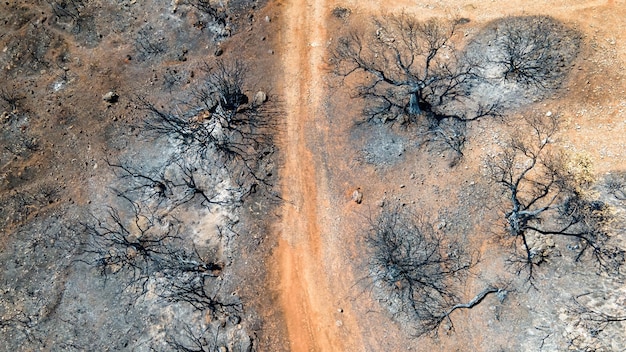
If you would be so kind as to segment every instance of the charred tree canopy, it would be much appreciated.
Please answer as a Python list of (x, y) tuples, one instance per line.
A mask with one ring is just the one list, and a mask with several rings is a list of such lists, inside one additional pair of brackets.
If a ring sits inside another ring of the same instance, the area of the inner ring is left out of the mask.
[(551, 17), (547, 16), (523, 16), (519, 17), (508, 17), (498, 21), (494, 24), (496, 49), (491, 60), (498, 65), (500, 77), (526, 85), (533, 85), (543, 88), (550, 88), (556, 86), (569, 71), (573, 60), (577, 55), (581, 40), (580, 34)]
[(182, 152), (197, 156), (201, 159), (215, 160), (226, 167), (236, 184), (252, 192), (258, 184), (270, 186), (271, 172), (267, 170), (266, 157), (274, 151), (273, 135), (276, 131), (276, 117), (279, 109), (272, 102), (268, 102), (265, 93), (255, 95), (254, 99), (250, 100), (245, 93), (247, 67), (238, 61), (226, 63), (220, 60), (215, 67), (207, 67), (207, 76), (199, 86), (192, 91), (191, 101), (181, 103), (177, 109), (166, 110), (142, 98), (137, 99), (138, 104), (149, 114), (144, 129), (158, 137), (166, 137), (178, 142)]
[(476, 264), (476, 258), (458, 241), (435, 230), (432, 225), (425, 220), (398, 207), (382, 213), (377, 220), (372, 221), (371, 228), (366, 237), (366, 242), (369, 248), (369, 272), (378, 294), (389, 303), (389, 307), (396, 320), (414, 328), (415, 335), (419, 336), (430, 333), (436, 333), (440, 325), (445, 321), (451, 323), (450, 314), (459, 309), (470, 309), (477, 305), (489, 294), (503, 293), (500, 289), (489, 286), (467, 303), (460, 303), (461, 284), (472, 266)]
[(489, 178), (500, 187), (506, 207), (504, 214), (507, 232), (514, 240), (522, 254), (517, 259), (529, 273), (529, 280), (533, 280), (533, 267), (541, 263), (542, 259), (531, 240), (531, 236), (558, 236), (572, 239), (579, 244), (572, 247), (579, 249), (575, 260), (581, 260), (589, 255), (602, 271), (615, 272), (619, 270), (624, 261), (624, 250), (611, 244), (610, 226), (611, 214), (607, 205), (603, 202), (595, 199), (588, 188), (568, 165), (566, 157), (552, 146), (558, 127), (558, 118), (554, 115), (539, 117), (533, 116), (525, 118), (525, 124), (503, 149), (497, 157), (487, 162)]
[(348, 35), (339, 39), (331, 58), (334, 68), (334, 73), (343, 78), (358, 74), (357, 97), (362, 98), (367, 104), (364, 113), (368, 121), (399, 121), (403, 123), (415, 123), (424, 120), (430, 125), (437, 125), (441, 120), (452, 119), (468, 121), (497, 113), (497, 104), (480, 106), (470, 112), (462, 103), (467, 98), (470, 82), (479, 78), (477, 74), (477, 65), (466, 59), (455, 46), (455, 34), (462, 21), (432, 19), (425, 21), (420, 21), (406, 14), (384, 16), (374, 20), (372, 25), (363, 33), (355, 31)]

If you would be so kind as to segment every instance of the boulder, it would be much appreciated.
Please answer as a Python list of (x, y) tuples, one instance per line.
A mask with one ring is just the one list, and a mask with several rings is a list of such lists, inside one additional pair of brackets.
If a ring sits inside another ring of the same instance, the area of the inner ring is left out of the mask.
[(354, 191), (352, 195), (352, 199), (355, 203), (360, 204), (362, 203), (363, 195), (359, 188), (355, 190)]
[(109, 91), (109, 92), (104, 95), (103, 95), (102, 99), (107, 102), (110, 103), (116, 103), (119, 99), (119, 95), (112, 91)]
[(253, 99), (253, 105), (258, 106), (263, 104), (264, 103), (268, 100), (267, 94), (263, 91), (258, 91), (255, 95)]

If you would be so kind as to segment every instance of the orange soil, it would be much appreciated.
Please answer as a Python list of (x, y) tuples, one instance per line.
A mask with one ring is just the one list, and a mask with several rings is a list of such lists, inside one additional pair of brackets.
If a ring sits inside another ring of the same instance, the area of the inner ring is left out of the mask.
[(333, 293), (326, 279), (326, 274), (319, 263), (323, 260), (321, 251), (322, 241), (319, 220), (318, 208), (323, 198), (318, 199), (319, 188), (324, 187), (307, 142), (311, 135), (307, 133), (314, 126), (320, 103), (324, 94), (322, 81), (323, 71), (324, 45), (326, 36), (324, 20), (328, 11), (324, 1), (306, 0), (297, 0), (287, 5), (283, 14), (284, 22), (282, 48), (282, 57), (284, 68), (286, 123), (286, 134), (283, 147), (286, 152), (284, 170), (283, 196), (286, 200), (283, 215), (282, 236), (276, 254), (279, 265), (283, 307), (292, 351), (325, 350), (347, 350), (329, 328), (335, 325), (329, 306)]

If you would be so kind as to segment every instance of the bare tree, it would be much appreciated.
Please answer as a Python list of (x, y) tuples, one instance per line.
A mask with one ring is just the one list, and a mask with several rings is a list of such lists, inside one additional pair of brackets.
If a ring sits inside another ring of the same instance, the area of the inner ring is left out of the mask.
[(572, 60), (576, 57), (581, 39), (580, 34), (562, 24), (558, 21), (548, 16), (522, 16), (518, 17), (508, 17), (496, 22), (495, 27), (496, 38), (494, 56), (490, 59), (501, 68), (499, 75), (505, 79), (528, 85), (532, 85), (541, 88), (552, 88), (561, 81), (562, 77), (569, 72)]
[(395, 208), (383, 212), (377, 220), (372, 222), (366, 239), (369, 250), (369, 260), (370, 274), (376, 288), (389, 303), (393, 314), (396, 318), (413, 326), (417, 337), (429, 333), (436, 333), (440, 325), (447, 321), (452, 326), (451, 314), (458, 309), (470, 309), (477, 305), (489, 294), (504, 293), (499, 289), (490, 285), (467, 303), (460, 303), (459, 293), (462, 282), (476, 261), (461, 243), (437, 231), (427, 221), (400, 208)]
[(557, 115), (540, 117), (533, 115), (525, 120), (526, 124), (511, 139), (496, 158), (487, 161), (488, 174), (492, 181), (500, 187), (506, 206), (505, 214), (506, 232), (521, 249), (523, 255), (515, 260), (528, 270), (529, 280), (533, 279), (533, 268), (541, 263), (542, 259), (530, 240), (530, 235), (543, 236), (557, 236), (569, 238), (579, 243), (576, 260), (582, 259), (588, 253), (603, 271), (618, 271), (624, 260), (624, 251), (620, 248), (611, 245), (608, 224), (610, 217), (607, 205), (586, 195), (574, 175), (568, 171), (564, 156), (552, 147), (554, 137), (558, 129)]
[(182, 205), (187, 204), (196, 199), (200, 199), (200, 204), (210, 208), (214, 205), (229, 205), (238, 204), (239, 199), (237, 190), (223, 189), (218, 188), (216, 177), (210, 169), (213, 164), (207, 165), (201, 160), (189, 161), (178, 155), (167, 160), (166, 164), (159, 168), (148, 170), (130, 165), (128, 161), (119, 161), (114, 163), (107, 160), (108, 165), (113, 167), (121, 181), (120, 187), (115, 189), (117, 195), (129, 199), (138, 200), (144, 202), (151, 200), (156, 201), (155, 208), (165, 205), (170, 211)]
[(219, 61), (215, 68), (208, 68), (209, 72), (203, 84), (193, 91), (193, 100), (185, 104), (185, 112), (169, 112), (139, 97), (138, 102), (150, 115), (146, 123), (146, 129), (157, 136), (167, 136), (178, 141), (184, 153), (188, 152), (201, 158), (215, 158), (229, 170), (230, 174), (236, 176), (241, 186), (245, 188), (242, 193), (246, 194), (260, 185), (271, 186), (269, 178), (262, 168), (265, 155), (273, 151), (273, 135), (276, 126), (275, 119), (278, 110), (270, 104), (256, 100), (250, 101), (244, 93), (244, 86), (247, 69), (241, 62), (227, 64)]
[(454, 37), (460, 22), (455, 20), (448, 21), (433, 19), (422, 22), (406, 14), (385, 16), (374, 20), (371, 30), (365, 33), (354, 32), (339, 39), (332, 57), (335, 74), (345, 78), (359, 74), (364, 83), (358, 86), (356, 95), (367, 103), (364, 113), (368, 121), (398, 121), (405, 123), (425, 122), (427, 126), (436, 127), (442, 120), (451, 119), (469, 121), (498, 114), (498, 105), (480, 106), (470, 113), (463, 103), (466, 99), (469, 82), (479, 78), (476, 74), (476, 64), (466, 60), (454, 46)]

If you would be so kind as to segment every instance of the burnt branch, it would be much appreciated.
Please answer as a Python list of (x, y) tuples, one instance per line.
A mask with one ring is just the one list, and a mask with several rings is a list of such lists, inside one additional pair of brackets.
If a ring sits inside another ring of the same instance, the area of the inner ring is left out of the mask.
[(395, 208), (381, 214), (377, 220), (372, 222), (366, 239), (369, 250), (369, 272), (374, 285), (385, 300), (389, 301), (392, 313), (396, 319), (408, 319), (410, 325), (414, 327), (415, 335), (419, 336), (430, 333), (435, 333), (443, 322), (450, 319), (450, 314), (459, 309), (470, 309), (481, 302), (488, 294), (498, 292), (496, 288), (488, 288), (468, 303), (464, 304), (458, 303), (461, 284), (476, 260), (461, 244), (435, 230), (427, 221), (400, 208)]
[(145, 126), (146, 130), (157, 136), (172, 138), (178, 142), (183, 153), (197, 156), (201, 159), (212, 159), (217, 163), (224, 165), (242, 190), (243, 195), (251, 193), (260, 185), (271, 187), (271, 173), (267, 173), (265, 159), (274, 149), (273, 135), (276, 127), (275, 118), (278, 112), (272, 104), (266, 102), (266, 95), (262, 92), (262, 98), (255, 97), (252, 101), (243, 93), (247, 68), (239, 62), (228, 64), (219, 62), (215, 68), (206, 68), (209, 72), (203, 84), (192, 92), (194, 99), (186, 104), (186, 112), (170, 112), (158, 107), (142, 98), (137, 99), (140, 106), (150, 114)]
[(611, 217), (608, 207), (604, 203), (590, 199), (578, 183), (574, 174), (568, 170), (564, 156), (551, 147), (558, 128), (557, 116), (526, 117), (524, 131), (514, 136), (497, 157), (487, 162), (487, 172), (492, 181), (500, 187), (507, 209), (504, 214), (506, 232), (513, 240), (516, 245), (516, 252), (522, 255), (513, 260), (528, 270), (528, 281), (534, 280), (534, 267), (543, 262), (543, 255), (537, 247), (537, 235), (540, 241), (547, 236), (558, 236), (572, 239), (578, 243), (576, 260), (581, 260), (588, 254), (603, 272), (617, 272), (624, 261), (624, 251), (610, 244), (610, 236), (607, 226)]
[(211, 165), (206, 165), (202, 161), (194, 162), (183, 160), (179, 157), (173, 157), (168, 160), (164, 166), (155, 170), (145, 170), (137, 167), (131, 166), (129, 162), (121, 162), (113, 163), (107, 159), (108, 165), (114, 168), (124, 187), (115, 190), (118, 196), (141, 201), (154, 200), (157, 208), (164, 204), (172, 210), (182, 205), (187, 204), (196, 199), (200, 199), (200, 205), (210, 208), (215, 205), (227, 205), (238, 204), (235, 196), (236, 190), (221, 189), (214, 174), (210, 170)]
[(504, 80), (517, 82), (525, 85), (543, 89), (552, 88), (567, 74), (572, 61), (576, 56), (581, 39), (579, 34), (573, 30), (566, 27), (556, 20), (548, 16), (524, 16), (520, 17), (509, 17), (498, 22), (495, 29), (496, 33), (496, 39), (497, 55), (491, 60), (500, 67), (500, 75)]
[(461, 158), (465, 139), (467, 123), (487, 117), (501, 116), (500, 105), (497, 101), (481, 105), (471, 101), (470, 87), (483, 79), (478, 74), (478, 65), (467, 57), (455, 47), (457, 29), (461, 25), (459, 21), (434, 19), (420, 21), (406, 14), (385, 16), (375, 19), (365, 32), (353, 32), (339, 39), (331, 58), (334, 73), (345, 82), (350, 78), (359, 82), (354, 89), (354, 97), (363, 101), (365, 105), (363, 113), (367, 122), (398, 122), (404, 125), (417, 126), (426, 141), (436, 141), (451, 149)]

